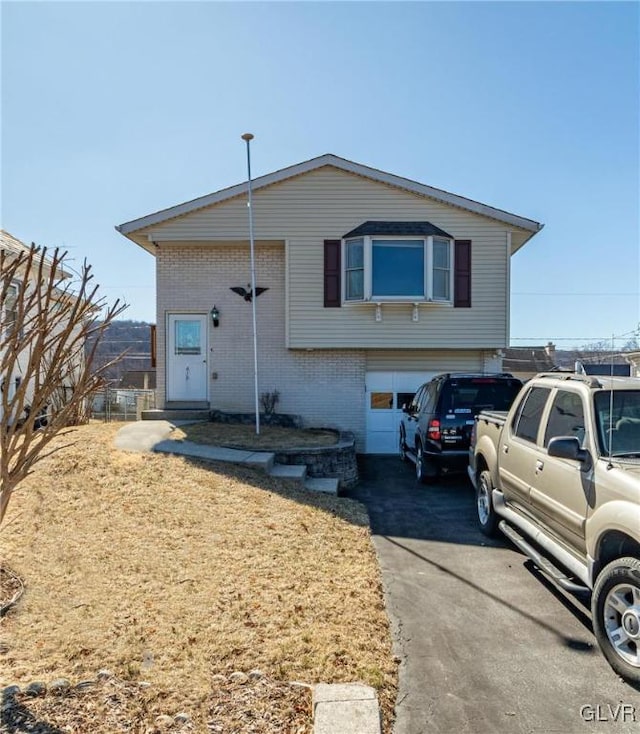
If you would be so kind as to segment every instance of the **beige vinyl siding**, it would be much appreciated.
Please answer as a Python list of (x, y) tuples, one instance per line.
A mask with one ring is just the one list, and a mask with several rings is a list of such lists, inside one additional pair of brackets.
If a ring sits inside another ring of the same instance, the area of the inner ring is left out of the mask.
[[(256, 237), (262, 240), (288, 240), (288, 343), (291, 348), (322, 348), (489, 349), (507, 345), (508, 272), (507, 231), (517, 229), (494, 220), (328, 166), (257, 191), (254, 197), (254, 216)], [(413, 322), (411, 304), (385, 304), (382, 308), (382, 322), (375, 322), (375, 307), (371, 304), (349, 304), (339, 308), (323, 308), (323, 240), (339, 238), (366, 220), (426, 220), (449, 232), (455, 239), (472, 239), (472, 309), (456, 309), (447, 305), (426, 304), (419, 306), (419, 322)], [(189, 242), (243, 239), (248, 236), (246, 197), (238, 197), (145, 229), (138, 233), (158, 242)]]
[(366, 350), (366, 371), (419, 371), (456, 372), (483, 371), (484, 362), (482, 351), (459, 350)]

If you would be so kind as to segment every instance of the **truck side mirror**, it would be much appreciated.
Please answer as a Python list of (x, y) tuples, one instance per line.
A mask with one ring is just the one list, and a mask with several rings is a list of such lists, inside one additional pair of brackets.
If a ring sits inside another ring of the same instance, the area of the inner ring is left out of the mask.
[(589, 456), (589, 452), (581, 447), (579, 440), (575, 437), (565, 436), (563, 437), (556, 437), (551, 439), (548, 445), (548, 452), (549, 456), (582, 462), (588, 461)]

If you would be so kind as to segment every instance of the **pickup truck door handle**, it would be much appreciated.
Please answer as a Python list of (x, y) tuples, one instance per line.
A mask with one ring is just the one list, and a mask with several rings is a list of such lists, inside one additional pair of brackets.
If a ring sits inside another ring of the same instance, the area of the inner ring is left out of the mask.
[(503, 452), (504, 454), (508, 454), (509, 452), (509, 448), (507, 444), (504, 444), (503, 447)]
[(540, 460), (537, 460), (536, 463), (536, 472), (540, 472), (542, 471), (544, 467), (544, 463)]

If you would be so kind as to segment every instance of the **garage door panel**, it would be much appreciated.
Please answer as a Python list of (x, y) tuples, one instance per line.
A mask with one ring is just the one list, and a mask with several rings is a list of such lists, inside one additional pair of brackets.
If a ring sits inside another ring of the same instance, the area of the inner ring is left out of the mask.
[(413, 395), (420, 386), (438, 372), (416, 371), (380, 371), (366, 373), (366, 390), (367, 394), (366, 409), (366, 453), (396, 454), (398, 450), (398, 434), (402, 413), (402, 405), (409, 402)]

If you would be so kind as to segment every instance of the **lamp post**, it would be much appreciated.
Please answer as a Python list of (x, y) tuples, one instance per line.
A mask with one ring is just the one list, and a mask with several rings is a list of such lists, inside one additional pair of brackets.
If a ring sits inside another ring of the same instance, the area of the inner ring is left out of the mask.
[(248, 197), (250, 248), (252, 304), (253, 337), (254, 359), (254, 375), (256, 430), (258, 436), (260, 432), (259, 401), (258, 374), (257, 337), (256, 304), (256, 281), (255, 272), (254, 233), (252, 199), (252, 187), (250, 157), (250, 141), (255, 137), (250, 133), (245, 133), (240, 137), (246, 142), (247, 158)]

